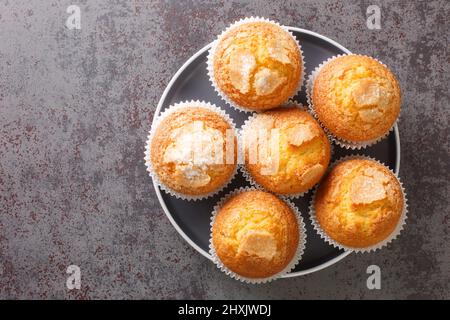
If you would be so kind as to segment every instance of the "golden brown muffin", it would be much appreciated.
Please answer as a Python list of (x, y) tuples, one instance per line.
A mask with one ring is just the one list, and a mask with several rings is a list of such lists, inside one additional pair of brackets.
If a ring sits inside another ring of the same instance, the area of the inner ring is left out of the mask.
[(154, 170), (162, 183), (175, 191), (185, 195), (196, 196), (203, 195), (218, 190), (228, 181), (234, 172), (237, 164), (237, 154), (236, 137), (230, 124), (219, 114), (206, 108), (194, 104), (180, 108), (167, 116), (158, 126), (151, 143), (151, 160)]
[(299, 244), (300, 230), (295, 214), (287, 204), (272, 194), (261, 191), (254, 190), (243, 192), (234, 196), (225, 203), (218, 213), (212, 228), (212, 243), (216, 253), (222, 263), (230, 270), (242, 276), (250, 278), (264, 278), (272, 276), (285, 269), (294, 257)]
[(403, 212), (404, 200), (401, 186), (397, 179), (387, 168), (375, 161), (364, 159), (351, 159), (338, 164), (327, 176), (318, 188), (314, 204), (315, 208), (317, 221), (323, 231), (331, 238), (340, 244), (353, 248), (365, 248), (375, 245), (388, 237), (395, 229)]
[(220, 90), (236, 105), (248, 109), (258, 111), (276, 107), (288, 100), (297, 91), (303, 68), (303, 63), (301, 53), (297, 43), (290, 33), (275, 24), (267, 22), (249, 22), (230, 29), (220, 38), (212, 59), (214, 79)]
[(302, 193), (308, 190), (318, 182), (326, 171), (330, 160), (330, 144), (324, 131), (313, 117), (306, 110), (296, 107), (284, 107), (257, 114), (243, 130), (244, 150), (246, 168), (254, 180), (269, 191), (285, 195)]
[(399, 83), (391, 71), (384, 65), (370, 57), (355, 55), (345, 55), (333, 59), (324, 65), (319, 71), (314, 80), (312, 96), (312, 103), (319, 119), (323, 124), (337, 138), (351, 142), (364, 142), (380, 138), (388, 132), (398, 118), (401, 104), (401, 95)]

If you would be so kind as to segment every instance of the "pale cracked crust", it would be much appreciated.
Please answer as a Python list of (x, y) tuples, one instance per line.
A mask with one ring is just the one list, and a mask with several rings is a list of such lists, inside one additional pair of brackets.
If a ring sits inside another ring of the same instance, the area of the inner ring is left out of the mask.
[(289, 33), (280, 27), (268, 22), (250, 22), (231, 29), (221, 39), (217, 46), (213, 59), (214, 77), (218, 86), (227, 97), (238, 106), (257, 111), (276, 107), (288, 100), (297, 91), (303, 67), (303, 63), (301, 53), (295, 40)]
[(384, 166), (372, 160), (360, 159), (351, 159), (338, 164), (324, 179), (317, 191), (314, 204), (316, 217), (321, 229), (331, 238), (342, 245), (355, 248), (365, 248), (376, 244), (386, 239), (394, 230), (399, 222), (403, 210), (404, 200), (401, 186), (396, 177)]
[(299, 242), (299, 226), (295, 214), (287, 204), (272, 194), (255, 190), (243, 192), (233, 197), (226, 202), (217, 214), (212, 230), (212, 243), (219, 258), (224, 265), (232, 271), (242, 276), (250, 278), (265, 278), (276, 274), (284, 269), (294, 258)]
[(333, 59), (321, 67), (313, 83), (312, 101), (316, 113), (323, 125), (336, 137), (351, 142), (359, 142), (368, 141), (380, 138), (389, 131), (399, 116), (401, 104), (401, 93), (399, 84), (396, 78), (388, 68), (376, 60), (366, 56), (350, 55), (344, 55)]
[[(301, 193), (306, 191), (319, 182), (326, 171), (330, 160), (330, 144), (326, 135), (318, 123), (308, 112), (297, 107), (284, 107), (257, 114), (248, 124), (243, 132), (245, 163), (246, 168), (254, 180), (269, 191), (285, 195)], [(278, 170), (268, 171), (264, 169), (268, 167), (276, 168), (277, 158), (273, 156), (267, 159), (253, 158), (248, 153), (258, 151), (265, 141), (270, 141), (269, 139), (253, 140), (255, 136), (260, 136), (260, 130), (270, 131), (278, 128), (279, 136), (279, 149)]]
[(226, 161), (218, 164), (214, 163), (208, 164), (206, 169), (198, 170), (201, 174), (208, 178), (205, 183), (196, 183), (186, 179), (184, 175), (176, 168), (177, 162), (167, 161), (167, 155), (166, 151), (168, 147), (176, 143), (171, 135), (176, 130), (192, 124), (195, 122), (200, 122), (207, 128), (217, 130), (222, 134), (223, 140), (223, 153), (225, 161), (226, 149), (226, 134), (227, 130), (232, 129), (229, 123), (218, 114), (200, 106), (191, 105), (193, 107), (186, 107), (175, 111), (162, 121), (157, 128), (151, 143), (151, 154), (150, 156), (153, 167), (161, 182), (177, 192), (188, 195), (203, 195), (215, 191), (224, 185), (229, 179), (234, 172), (237, 164), (237, 140), (234, 135), (234, 164), (227, 164)]

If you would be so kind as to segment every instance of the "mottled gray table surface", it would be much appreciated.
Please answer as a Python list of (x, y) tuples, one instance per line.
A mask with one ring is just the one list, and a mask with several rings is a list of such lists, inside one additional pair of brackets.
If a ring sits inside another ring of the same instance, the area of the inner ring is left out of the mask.
[[(320, 299), (325, 298), (450, 298), (449, 137), (449, 28), (450, 5), (448, 1), (280, 1), (229, 1), (225, 4), (208, 1), (182, 1), (162, 2), (145, 0), (113, 1), (58, 1), (0, 0), (0, 298), (116, 299), (225, 298), (229, 299), (264, 298)], [(375, 253), (361, 255), (353, 254), (337, 264), (314, 274), (258, 286), (246, 285), (229, 278), (187, 244), (172, 226), (160, 207), (142, 160), (145, 140), (158, 100), (172, 76), (185, 60), (210, 41), (231, 22), (249, 15), (259, 15), (278, 20), (282, 24), (310, 29), (336, 40), (352, 51), (377, 57), (391, 67), (400, 79), (404, 96), (403, 110), (399, 124), (402, 154), (400, 175), (407, 189), (410, 207), (407, 228), (391, 246)], [(369, 30), (366, 25), (366, 7), (375, 3), (381, 7), (381, 30)], [(81, 269), (81, 290), (66, 289), (66, 267), (76, 263)], [(366, 268), (372, 264), (380, 266), (382, 274), (382, 290), (368, 290)], [(68, 15), (65, 10), (73, 3), (81, 8), (81, 30), (69, 30), (65, 25)]]

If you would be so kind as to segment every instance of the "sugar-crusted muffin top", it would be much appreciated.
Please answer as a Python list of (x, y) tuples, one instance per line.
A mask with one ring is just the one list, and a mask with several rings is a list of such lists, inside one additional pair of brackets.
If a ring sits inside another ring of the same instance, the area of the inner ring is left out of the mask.
[(375, 161), (366, 159), (351, 159), (336, 165), (324, 179), (317, 191), (314, 206), (318, 223), (324, 232), (334, 240), (342, 245), (354, 248), (362, 248), (374, 245), (387, 238), (395, 229), (403, 211), (404, 201), (401, 186), (397, 179), (387, 168)]
[(296, 252), (299, 241), (299, 228), (297, 220), (293, 211), (287, 204), (272, 194), (262, 191), (253, 190), (243, 192), (229, 199), (218, 212), (212, 230), (212, 242), (218, 257), (227, 268), (242, 276), (253, 278), (263, 278), (271, 276), (283, 270), (292, 260)]
[(318, 182), (325, 172), (330, 160), (330, 146), (327, 136), (314, 118), (304, 109), (297, 107), (284, 107), (257, 114), (247, 125), (243, 131), (244, 152), (246, 168), (256, 182), (271, 191), (281, 194), (292, 194), (304, 192)]
[(151, 144), (151, 161), (160, 180), (175, 191), (189, 195), (198, 195), (212, 192), (226, 182), (233, 172), (237, 162), (236, 139), (232, 127), (222, 116), (208, 109), (193, 104), (192, 108), (188, 106), (175, 111), (166, 117), (158, 126)]
[(221, 37), (217, 45), (213, 59), (214, 77), (218, 86), (229, 99), (239, 106), (253, 110), (262, 110), (275, 107), (284, 102), (293, 95), (298, 87), (303, 66), (301, 54), (295, 39), (284, 29), (272, 23), (266, 22), (250, 22), (232, 28)]
[(323, 65), (314, 79), (312, 95), (312, 103), (321, 122), (337, 137), (352, 142), (362, 142), (379, 138), (386, 134), (398, 118), (401, 102), (401, 95), (398, 81), (389, 69), (381, 63), (370, 57), (355, 55), (346, 55), (335, 58)]

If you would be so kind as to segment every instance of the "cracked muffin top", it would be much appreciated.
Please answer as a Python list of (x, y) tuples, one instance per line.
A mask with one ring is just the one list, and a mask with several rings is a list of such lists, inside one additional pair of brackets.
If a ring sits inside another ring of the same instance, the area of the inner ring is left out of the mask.
[(322, 66), (313, 80), (313, 86), (311, 96), (315, 111), (322, 124), (336, 137), (349, 142), (362, 142), (374, 140), (382, 137), (387, 134), (399, 116), (401, 103), (401, 95), (399, 83), (391, 71), (385, 66), (373, 58), (357, 55), (344, 55), (333, 59)]
[(212, 63), (215, 82), (224, 95), (236, 105), (245, 109), (256, 111), (274, 108), (285, 102), (297, 91), (301, 77), (303, 66), (302, 56), (298, 45), (295, 39), (290, 33), (274, 23), (266, 22), (250, 22), (234, 26), (219, 38), (214, 54)]
[(316, 120), (306, 111), (302, 108), (297, 106), (289, 106), (276, 109), (256, 114), (243, 129), (242, 135), (246, 169), (254, 180), (269, 191), (284, 195), (298, 194), (306, 191), (316, 184), (326, 172), (330, 159), (330, 144), (325, 133)]
[(217, 190), (227, 183), (234, 172), (237, 162), (237, 141), (231, 124), (219, 114), (193, 102), (190, 106), (180, 108), (171, 113), (159, 123), (151, 143), (151, 161), (154, 169), (160, 181), (171, 189), (182, 194), (195, 196), (208, 194)]
[(317, 222), (325, 233), (335, 241), (345, 246), (353, 248), (363, 248), (375, 245), (389, 237), (398, 224), (404, 208), (404, 199), (401, 186), (397, 178), (383, 165), (373, 160), (363, 159), (350, 159), (336, 165), (319, 186), (316, 195), (314, 205)]
[(228, 199), (217, 214), (216, 218), (212, 227), (212, 243), (219, 259), (228, 269), (242, 276), (252, 278), (264, 278), (272, 276), (285, 269), (295, 256), (299, 244), (300, 234), (300, 229), (294, 212), (286, 203), (271, 193), (256, 190), (242, 192)]

